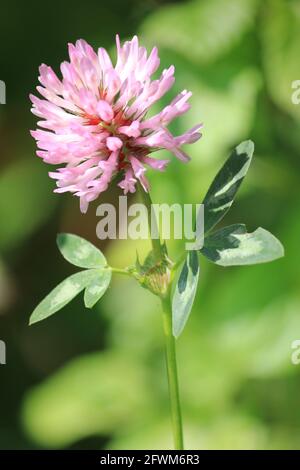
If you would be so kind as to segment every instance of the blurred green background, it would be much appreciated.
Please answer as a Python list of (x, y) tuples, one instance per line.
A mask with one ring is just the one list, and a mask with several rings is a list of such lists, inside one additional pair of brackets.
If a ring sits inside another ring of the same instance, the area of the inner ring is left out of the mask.
[[(53, 1), (45, 6), (36, 1), (19, 2), (11, 0), (1, 7), (0, 77), (7, 85), (7, 105), (0, 105), (0, 338), (7, 344), (7, 365), (0, 365), (0, 449), (43, 448), (107, 449), (165, 448), (172, 447), (159, 301), (133, 281), (115, 276), (107, 294), (92, 311), (84, 310), (82, 295), (52, 318), (35, 326), (27, 327), (29, 314), (46, 293), (74, 270), (60, 256), (55, 243), (56, 232), (66, 231), (78, 234), (98, 244), (112, 265), (123, 266), (134, 261), (136, 245), (129, 241), (102, 243), (95, 236), (97, 202), (91, 206), (87, 215), (80, 215), (77, 197), (53, 195), (54, 182), (47, 177), (48, 167), (35, 156), (35, 144), (28, 131), (36, 127), (36, 118), (31, 115), (28, 95), (37, 85), (38, 67), (43, 61), (58, 70), (60, 62), (67, 59), (67, 43), (82, 37), (96, 47), (103, 46), (112, 51), (117, 31), (124, 40), (137, 32), (146, 47), (159, 46), (163, 67), (173, 63), (176, 68), (176, 83), (166, 102), (185, 87), (193, 91), (192, 110), (174, 124), (173, 131), (180, 132), (200, 121), (204, 123), (204, 138), (189, 149), (193, 161), (185, 166), (174, 159), (165, 175), (150, 173), (154, 202), (200, 203), (211, 180), (233, 146), (249, 137), (256, 143), (255, 159), (225, 223), (245, 222), (250, 230), (260, 226), (272, 231), (286, 246), (286, 258), (267, 265), (230, 268), (217, 267), (202, 259), (201, 281), (193, 313), (177, 346), (186, 444), (191, 449), (300, 449), (300, 367), (291, 364), (291, 342), (300, 338), (299, 242), (300, 224), (299, 170), (300, 166), (300, 107), (291, 103), (292, 81), (300, 79), (300, 2), (296, 0), (195, 0), (191, 1), (125, 0), (66, 2)], [(120, 192), (112, 187), (101, 201), (115, 201)], [(137, 246), (142, 258), (150, 246), (145, 242)], [(169, 246), (172, 256), (179, 248), (173, 241)]]

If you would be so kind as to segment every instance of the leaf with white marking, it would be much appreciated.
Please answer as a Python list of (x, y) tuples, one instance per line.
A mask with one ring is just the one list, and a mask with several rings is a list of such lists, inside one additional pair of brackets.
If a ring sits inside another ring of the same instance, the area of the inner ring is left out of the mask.
[(190, 314), (193, 304), (197, 288), (199, 275), (199, 266), (198, 255), (196, 251), (189, 251), (185, 262), (183, 266), (179, 277), (176, 286), (172, 301), (172, 324), (173, 334), (176, 338), (180, 335), (184, 328)]
[(221, 266), (248, 265), (273, 261), (284, 256), (284, 248), (278, 239), (265, 229), (259, 228), (252, 233), (247, 233), (245, 225), (241, 224), (236, 224), (221, 229), (206, 237), (204, 246), (200, 252), (211, 261)]
[(221, 220), (232, 205), (235, 195), (243, 180), (247, 172), (251, 162), (254, 150), (254, 145), (252, 141), (248, 140), (241, 143), (235, 148), (215, 178), (208, 191), (203, 201), (204, 206), (205, 228), (205, 233), (206, 233)]
[(76, 235), (64, 233), (62, 233), (57, 236), (57, 243), (58, 247), (64, 258), (72, 264), (79, 267), (86, 268), (98, 268), (102, 266), (106, 266), (107, 263), (105, 258), (101, 251), (88, 241)]
[(90, 270), (87, 270), (76, 273), (67, 278), (56, 287), (43, 299), (35, 309), (30, 318), (30, 325), (45, 319), (52, 315), (61, 309), (72, 300), (84, 289), (100, 274), (95, 268)]
[(97, 302), (104, 294), (108, 288), (111, 280), (111, 269), (107, 268), (109, 269), (104, 269), (99, 271), (99, 273), (91, 282), (86, 288), (84, 294), (84, 303), (87, 308), (92, 308)]

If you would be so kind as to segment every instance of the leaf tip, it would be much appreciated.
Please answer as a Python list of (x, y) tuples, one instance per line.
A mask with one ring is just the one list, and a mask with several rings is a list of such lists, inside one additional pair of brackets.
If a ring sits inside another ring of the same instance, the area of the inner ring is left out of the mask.
[(173, 325), (172, 328), (172, 334), (176, 340), (178, 339), (183, 329), (182, 327), (180, 330)]
[(39, 321), (39, 320), (35, 318), (34, 313), (30, 316), (28, 323), (29, 326), (31, 326)]
[(276, 249), (276, 255), (274, 255), (273, 260), (276, 260), (281, 258), (285, 256), (285, 249), (283, 245), (279, 239), (277, 237), (267, 230), (261, 227), (260, 227), (256, 230), (264, 233), (273, 240), (274, 244), (274, 246)]
[(85, 308), (89, 309), (90, 311), (93, 307), (93, 305), (85, 303)]
[(244, 153), (246, 153), (250, 159), (251, 158), (252, 158), (254, 152), (255, 146), (253, 141), (249, 139), (242, 142), (237, 146), (237, 150), (239, 154)]
[(85, 288), (84, 297), (84, 304), (85, 308), (90, 309), (92, 309), (96, 302), (93, 303), (92, 301), (87, 298), (87, 291)]
[(60, 248), (64, 242), (65, 239), (67, 234), (62, 232), (63, 233), (58, 233), (56, 237), (56, 242), (58, 247)]

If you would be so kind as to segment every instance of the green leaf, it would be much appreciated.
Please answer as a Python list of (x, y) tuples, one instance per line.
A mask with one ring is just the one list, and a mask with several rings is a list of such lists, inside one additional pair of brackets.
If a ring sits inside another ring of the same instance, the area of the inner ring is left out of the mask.
[(87, 270), (76, 273), (67, 278), (56, 287), (42, 300), (31, 315), (29, 325), (33, 324), (45, 319), (52, 315), (61, 309), (85, 288), (86, 288), (99, 273), (95, 268), (90, 270)]
[(180, 335), (184, 328), (190, 314), (193, 304), (197, 287), (199, 275), (199, 268), (198, 255), (196, 251), (189, 251), (187, 258), (182, 268), (175, 290), (172, 302), (172, 322), (173, 334), (176, 338)]
[(201, 251), (203, 255), (213, 262), (222, 266), (243, 265), (247, 265), (268, 262), (284, 256), (284, 248), (278, 239), (265, 229), (259, 228), (252, 233), (247, 233), (245, 225), (241, 224), (236, 224), (221, 229), (207, 237), (204, 246)]
[(263, 28), (261, 28), (261, 55), (266, 85), (273, 101), (278, 106), (285, 112), (299, 120), (300, 116), (299, 96), (299, 89), (297, 85), (294, 89), (291, 85), (300, 79), (299, 53), (300, 47), (300, 15), (299, 0), (293, 0), (289, 1), (283, 0), (266, 0), (263, 10), (264, 18)]
[(57, 243), (58, 247), (64, 258), (72, 264), (79, 267), (86, 268), (98, 268), (107, 264), (106, 260), (104, 256), (99, 249), (95, 247), (92, 243), (76, 235), (64, 233), (62, 233), (57, 236)]
[[(35, 158), (18, 158), (8, 166), (1, 170), (0, 181), (0, 220), (2, 220), (0, 234), (0, 249), (1, 253), (7, 250), (12, 250), (22, 243), (51, 217), (58, 200), (51, 192), (53, 184), (42, 167)], [(22, 157), (24, 152), (23, 146), (22, 149)]]
[(27, 432), (31, 438), (44, 447), (49, 448), (62, 448), (94, 435), (110, 435), (123, 427), (124, 423), (140, 423), (140, 418), (146, 410), (152, 409), (155, 405), (155, 397), (148, 384), (147, 370), (138, 355), (134, 356), (121, 349), (115, 352), (111, 350), (104, 352), (90, 353), (76, 358), (49, 376), (27, 392), (23, 403), (22, 420)]
[(204, 206), (205, 234), (222, 219), (232, 205), (235, 195), (239, 188), (247, 172), (250, 165), (254, 150), (254, 145), (252, 141), (248, 140), (241, 143), (235, 148), (215, 178), (208, 191), (203, 201)]
[[(223, 55), (231, 49), (252, 26), (257, 9), (258, 0), (245, 0), (241, 2), (237, 0), (195, 0), (176, 4), (165, 5), (155, 9), (153, 13), (147, 16), (141, 27), (143, 38), (149, 46), (155, 44), (160, 47), (165, 47), (171, 50), (175, 50), (185, 55), (190, 59), (199, 63), (211, 63)], [(173, 31), (170, 35), (164, 33), (166, 31)]]
[(104, 294), (108, 288), (111, 280), (111, 269), (104, 269), (99, 271), (99, 273), (91, 282), (86, 288), (84, 294), (84, 303), (87, 308), (92, 308), (97, 302)]

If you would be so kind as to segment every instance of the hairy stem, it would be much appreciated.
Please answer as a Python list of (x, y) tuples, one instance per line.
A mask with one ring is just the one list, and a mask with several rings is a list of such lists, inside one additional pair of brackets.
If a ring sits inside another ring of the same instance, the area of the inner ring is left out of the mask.
[(167, 370), (168, 376), (169, 392), (171, 412), (173, 432), (174, 446), (176, 450), (184, 450), (182, 420), (180, 402), (177, 370), (176, 351), (175, 339), (172, 333), (172, 312), (169, 298), (166, 299), (162, 299), (163, 315), (163, 325), (165, 338)]
[(139, 186), (140, 192), (141, 195), (144, 203), (147, 209), (148, 217), (148, 222), (150, 233), (151, 236), (151, 232), (157, 234), (157, 238), (154, 238), (150, 237), (151, 239), (152, 246), (153, 252), (158, 262), (162, 257), (162, 252), (160, 239), (158, 229), (156, 218), (154, 212), (152, 208), (152, 201), (149, 193), (145, 192), (144, 189)]
[[(170, 290), (169, 288), (167, 294), (161, 297), (163, 316), (163, 327), (165, 340), (166, 358), (168, 380), (170, 404), (172, 422), (174, 445), (176, 450), (184, 450), (182, 423), (178, 381), (176, 355), (176, 351), (175, 338), (172, 332), (172, 311), (170, 299)], [(152, 204), (150, 194), (145, 192), (141, 187), (141, 193), (148, 212), (148, 222), (151, 228), (151, 223), (156, 224), (155, 229), (156, 233), (158, 234), (156, 217), (151, 217), (152, 211), (151, 212)], [(159, 236), (156, 238), (151, 238), (152, 248), (157, 260), (158, 261), (162, 260), (164, 255), (162, 249)]]

